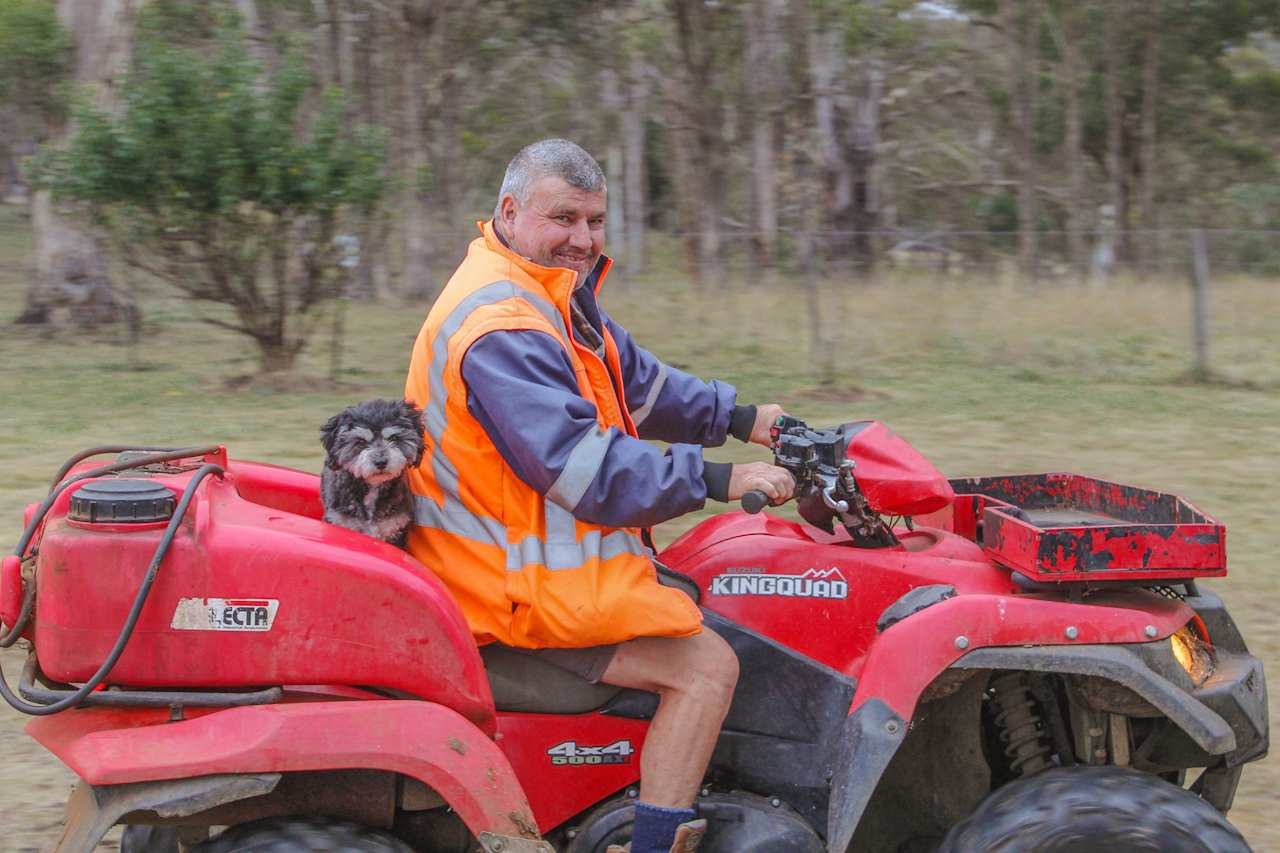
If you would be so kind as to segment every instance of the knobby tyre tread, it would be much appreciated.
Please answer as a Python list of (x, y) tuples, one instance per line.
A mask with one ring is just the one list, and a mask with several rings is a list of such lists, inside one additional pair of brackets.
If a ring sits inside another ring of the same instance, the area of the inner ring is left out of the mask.
[(313, 817), (290, 817), (265, 819), (232, 827), (213, 839), (193, 849), (199, 853), (316, 853), (320, 851), (349, 851), (353, 853), (413, 853), (412, 848), (387, 832), (347, 821)]
[(1008, 785), (988, 796), (971, 815), (952, 827), (938, 853), (1092, 853), (1099, 850), (1116, 853), (1250, 853), (1250, 847), (1239, 833), (1216, 808), (1196, 795), (1148, 773), (1117, 767), (1056, 768)]
[(120, 853), (179, 853), (178, 830), (172, 827), (141, 825), (126, 826), (122, 834), (120, 845)]

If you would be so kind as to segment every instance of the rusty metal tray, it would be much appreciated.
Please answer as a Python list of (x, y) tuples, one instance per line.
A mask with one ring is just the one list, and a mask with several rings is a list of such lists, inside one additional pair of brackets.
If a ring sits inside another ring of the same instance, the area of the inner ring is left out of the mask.
[(1157, 580), (1225, 576), (1225, 526), (1176, 495), (1065, 472), (954, 479), (950, 481), (956, 495), (952, 516), (952, 529), (979, 542), (992, 559), (1036, 581), (1053, 582)]

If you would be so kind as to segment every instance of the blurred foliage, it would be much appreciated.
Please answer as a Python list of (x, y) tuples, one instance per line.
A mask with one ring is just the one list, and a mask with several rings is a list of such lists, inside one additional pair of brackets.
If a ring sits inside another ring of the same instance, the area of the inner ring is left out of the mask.
[[(337, 292), (336, 253), (330, 243), (346, 212), (372, 211), (386, 192), (384, 132), (350, 123), (344, 94), (328, 88), (307, 111), (313, 79), (300, 47), (287, 52), (268, 74), (252, 56), (237, 18), (223, 7), (206, 40), (192, 40), (191, 19), (159, 12), (143, 28), (121, 96), (121, 107), (114, 113), (96, 107), (87, 96), (78, 98), (73, 108), (76, 129), (64, 145), (46, 147), (34, 164), (34, 177), (61, 198), (80, 202), (118, 237), (128, 261), (169, 281), (193, 298), (232, 305), (240, 317), (236, 327), (260, 345), (263, 369), (286, 368), (308, 340), (308, 315)], [(184, 38), (170, 37), (169, 27), (179, 27)]]
[(69, 75), (73, 65), (73, 41), (71, 35), (58, 20), (55, 3), (50, 0), (3, 0), (0, 4), (0, 103), (9, 102), (47, 119), (53, 117), (63, 106), (62, 87), (55, 84)]
[(78, 99), (73, 111), (78, 128), (67, 146), (51, 150), (39, 164), (45, 183), (63, 195), (99, 204), (128, 206), (135, 212), (167, 218), (176, 228), (193, 225), (210, 216), (232, 216), (246, 203), (284, 217), (316, 213), (333, 214), (341, 205), (375, 205), (383, 192), (382, 135), (368, 128), (345, 129), (343, 93), (328, 90), (306, 133), (298, 133), (304, 122), (300, 109), (313, 80), (300, 51), (291, 52), (272, 75), (266, 76), (247, 50), (240, 30), (224, 26), (215, 33), (216, 48), (211, 57), (150, 34), (142, 41), (122, 91), (123, 107), (117, 116), (96, 107), (86, 98)]
[[(640, 150), (643, 223), (693, 243), (698, 232), (718, 227), (724, 254), (748, 251), (756, 226), (759, 125), (770, 124), (777, 225), (775, 260), (793, 261), (787, 242), (816, 205), (819, 230), (874, 229), (877, 253), (923, 233), (1036, 227), (1056, 232), (1075, 227), (1093, 241), (1106, 205), (1117, 206), (1115, 232), (1192, 226), (1253, 227), (1255, 194), (1236, 191), (1280, 178), (1280, 3), (1275, 0), (811, 0), (630, 0), (468, 4), (443, 0), (240, 0), (236, 5), (253, 13), (254, 39), (227, 47), (234, 16), (226, 2), (148, 0), (137, 19), (137, 59), (124, 115), (114, 120), (84, 107), (79, 167), (62, 171), (63, 189), (105, 204), (145, 206), (163, 197), (177, 219), (218, 215), (246, 202), (269, 212), (368, 206), (393, 186), (397, 198), (379, 222), (381, 294), (411, 295), (415, 274), (436, 285), (474, 219), (487, 214), (506, 162), (522, 145), (550, 135), (574, 138), (609, 166), (611, 190), (621, 191), (620, 151)], [(1070, 147), (1067, 49), (1078, 52), (1081, 140)], [(1024, 164), (1018, 94), (1024, 73), (1030, 79), (1033, 164)], [(1107, 81), (1119, 92), (1119, 175), (1110, 175)], [(385, 172), (360, 165), (383, 140), (353, 125), (356, 116), (391, 131)], [(1021, 63), (1020, 10), (1039, 9), (1035, 63)], [(722, 195), (709, 223), (698, 218), (703, 176), (714, 174)], [(431, 263), (408, 273), (406, 222)], [(982, 258), (1009, 252), (1019, 242), (1001, 237), (975, 243)], [(1032, 222), (1019, 211), (1019, 183), (1034, 184), (1037, 212)], [(52, 13), (49, 0), (5, 0), (4, 15), (20, 8)], [(1040, 248), (1049, 262), (1064, 260), (1065, 240), (1045, 239)], [(345, 103), (321, 92), (334, 79), (351, 90)], [(850, 225), (850, 197), (865, 200), (869, 213)], [(1156, 51), (1156, 91), (1148, 93), (1147, 50)], [(682, 43), (680, 14), (695, 17), (697, 34)], [(1116, 40), (1116, 67), (1109, 66), (1103, 37), (1110, 29)], [(1115, 250), (1122, 265), (1139, 260), (1123, 241)], [(201, 74), (187, 74), (188, 57), (200, 60)], [(42, 72), (47, 81), (67, 76), (65, 68)], [(850, 186), (850, 163), (862, 170)]]

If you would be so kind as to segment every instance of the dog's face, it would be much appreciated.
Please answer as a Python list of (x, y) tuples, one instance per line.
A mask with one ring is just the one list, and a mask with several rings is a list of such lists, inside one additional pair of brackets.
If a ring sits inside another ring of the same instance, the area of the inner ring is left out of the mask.
[(415, 466), (421, 462), (424, 449), (422, 433), (422, 411), (405, 400), (371, 400), (347, 408), (328, 420), (321, 429), (321, 439), (328, 455), (326, 464), (336, 470), (345, 470), (353, 476), (377, 486), (397, 478), (410, 466)]

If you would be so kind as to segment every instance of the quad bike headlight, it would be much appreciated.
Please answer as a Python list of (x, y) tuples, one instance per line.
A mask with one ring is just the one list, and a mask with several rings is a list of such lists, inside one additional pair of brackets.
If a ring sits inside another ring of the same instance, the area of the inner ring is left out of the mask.
[(1212, 647), (1197, 634), (1189, 623), (1171, 635), (1169, 640), (1174, 657), (1191, 678), (1196, 687), (1200, 686), (1214, 670)]

